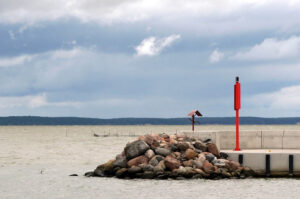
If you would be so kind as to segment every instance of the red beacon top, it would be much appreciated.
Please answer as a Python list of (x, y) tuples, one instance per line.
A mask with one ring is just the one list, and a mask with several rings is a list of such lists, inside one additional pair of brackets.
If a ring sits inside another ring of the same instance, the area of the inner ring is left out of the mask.
[(234, 86), (234, 110), (239, 110), (241, 107), (241, 92), (239, 80), (239, 77), (236, 77), (236, 82)]

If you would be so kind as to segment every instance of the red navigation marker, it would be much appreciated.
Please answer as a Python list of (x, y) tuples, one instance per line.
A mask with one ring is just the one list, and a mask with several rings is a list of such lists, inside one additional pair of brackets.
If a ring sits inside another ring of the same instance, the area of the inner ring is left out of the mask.
[(236, 77), (236, 82), (234, 86), (234, 109), (236, 112), (236, 148), (233, 150), (238, 151), (240, 151), (239, 144), (239, 110), (241, 107), (241, 101), (240, 97), (241, 99), (240, 92), (241, 94), (240, 88), (239, 77)]

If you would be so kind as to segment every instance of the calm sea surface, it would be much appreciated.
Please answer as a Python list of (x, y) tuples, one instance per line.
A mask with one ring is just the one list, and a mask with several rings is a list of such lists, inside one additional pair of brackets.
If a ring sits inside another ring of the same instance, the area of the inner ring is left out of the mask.
[[(81, 176), (87, 171), (93, 170), (97, 165), (115, 157), (116, 154), (120, 153), (127, 142), (136, 138), (132, 137), (94, 137), (92, 133), (98, 133), (102, 130), (118, 131), (127, 130), (140, 132), (149, 131), (158, 131), (173, 132), (179, 129), (189, 128), (189, 126), (160, 126), (152, 127), (137, 126), (117, 127), (110, 126), (100, 127), (64, 127), (0, 127), (0, 198), (98, 198), (210, 198), (269, 198), (273, 199), (280, 198), (300, 198), (300, 180), (294, 179), (255, 179), (233, 180), (184, 180), (180, 181), (172, 180), (125, 180), (113, 178), (88, 178)], [(299, 126), (243, 126), (244, 129), (277, 129), (300, 130)], [(229, 130), (234, 126), (205, 126), (205, 129), (212, 129)], [(68, 175), (77, 173), (79, 177), (71, 177)], [(73, 128), (78, 130), (71, 130)]]

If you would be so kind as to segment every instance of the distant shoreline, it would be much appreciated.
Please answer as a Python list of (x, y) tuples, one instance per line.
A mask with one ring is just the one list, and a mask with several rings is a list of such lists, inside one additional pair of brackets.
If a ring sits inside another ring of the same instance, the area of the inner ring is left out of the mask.
[[(7, 117), (0, 117), (0, 126), (20, 125), (190, 125), (191, 123), (188, 118), (119, 118), (105, 119), (95, 118), (73, 117), (50, 117), (28, 116), (9, 116)], [(274, 118), (252, 117), (240, 117), (240, 125), (300, 125), (300, 117), (290, 117)], [(235, 117), (204, 117), (202, 118), (197, 118), (201, 125), (235, 125)]]

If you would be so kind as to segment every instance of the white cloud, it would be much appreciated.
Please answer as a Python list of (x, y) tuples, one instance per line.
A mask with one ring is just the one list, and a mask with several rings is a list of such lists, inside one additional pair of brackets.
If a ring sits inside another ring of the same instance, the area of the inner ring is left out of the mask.
[(16, 96), (10, 96), (0, 97), (0, 108), (2, 109), (6, 109), (22, 107), (31, 108), (37, 108), (47, 106), (71, 106), (76, 107), (81, 105), (81, 103), (79, 102), (70, 102), (66, 101), (62, 102), (50, 102), (48, 101), (46, 93), (42, 93), (37, 95)]
[(6, 58), (0, 58), (0, 67), (8, 67), (12, 66), (21, 65), (25, 63), (26, 62), (30, 62), (33, 57), (34, 56), (26, 55), (23, 55), (14, 57)]
[(244, 52), (240, 52), (233, 56), (232, 59), (241, 60), (276, 60), (280, 59), (296, 57), (300, 55), (300, 37), (294, 36), (291, 37), (285, 40), (280, 40), (276, 38), (268, 38), (266, 39), (261, 43), (254, 46), (248, 50)]
[(210, 62), (213, 63), (219, 62), (220, 60), (224, 58), (224, 53), (221, 52), (217, 49), (216, 49), (211, 53), (210, 58)]
[(135, 48), (137, 55), (141, 56), (144, 55), (151, 56), (159, 54), (164, 48), (171, 45), (174, 41), (179, 39), (181, 35), (177, 35), (173, 34), (175, 35), (170, 35), (169, 37), (161, 38), (159, 39), (155, 37), (150, 37), (145, 39), (137, 46)]
[(300, 108), (300, 85), (295, 85), (293, 86), (285, 87), (273, 92), (265, 93), (254, 95), (245, 99), (245, 111), (253, 115), (259, 116), (276, 117), (284, 117), (299, 116)]
[(151, 27), (155, 28), (157, 23), (161, 27), (176, 28), (171, 31), (181, 30), (189, 32), (193, 30), (193, 34), (218, 34), (255, 31), (259, 29), (264, 30), (286, 30), (290, 28), (296, 29), (299, 24), (300, 10), (300, 2), (293, 0), (266, 0), (262, 1), (246, 0), (241, 1), (227, 0), (220, 1), (218, 0), (120, 0), (107, 1), (91, 0), (78, 1), (70, 0), (58, 0), (54, 1), (48, 0), (34, 0), (28, 1), (11, 0), (0, 2), (0, 23), (27, 23), (31, 24), (43, 21), (50, 21), (71, 18), (75, 18), (85, 22), (95, 22), (103, 24), (122, 23), (141, 21), (151, 22)]

